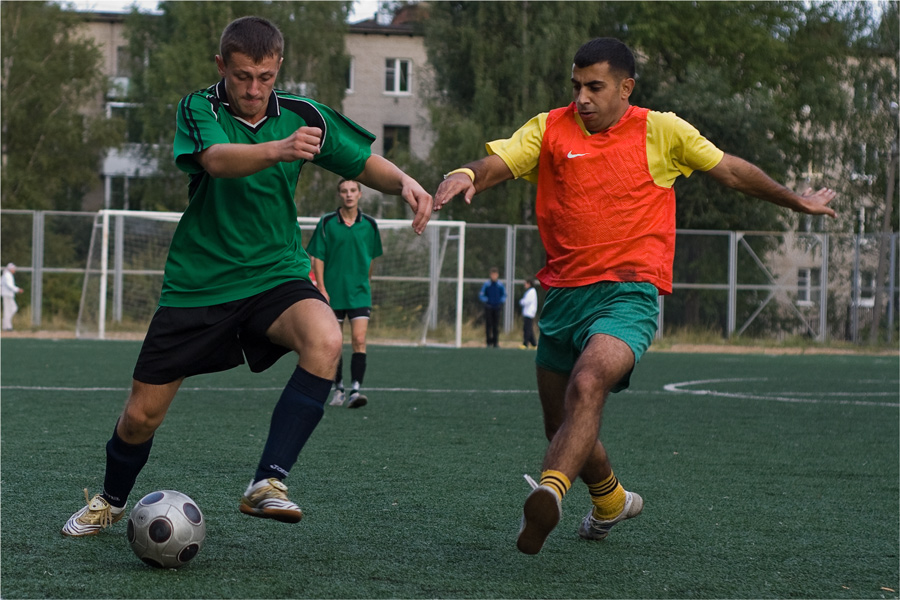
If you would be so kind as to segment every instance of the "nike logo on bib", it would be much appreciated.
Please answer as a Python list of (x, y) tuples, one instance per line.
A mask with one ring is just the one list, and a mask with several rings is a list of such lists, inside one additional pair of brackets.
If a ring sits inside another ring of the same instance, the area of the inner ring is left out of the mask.
[(587, 155), (589, 153), (584, 153), (576, 154), (570, 151), (569, 151), (566, 158), (570, 159)]

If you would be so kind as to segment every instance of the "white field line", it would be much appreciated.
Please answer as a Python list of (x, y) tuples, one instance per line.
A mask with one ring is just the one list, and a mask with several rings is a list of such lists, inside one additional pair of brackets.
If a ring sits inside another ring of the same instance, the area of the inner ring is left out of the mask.
[[(746, 379), (712, 379), (688, 381), (668, 384), (663, 387), (664, 391), (672, 393), (740, 399), (771, 401), (791, 403), (826, 404), (837, 404), (867, 406), (900, 407), (900, 402), (881, 402), (865, 400), (840, 400), (841, 397), (887, 397), (898, 399), (900, 392), (822, 392), (818, 393), (806, 392), (783, 391), (767, 395), (737, 392), (726, 392), (713, 389), (684, 389), (688, 387), (701, 386), (712, 387), (716, 384), (723, 383), (743, 383), (767, 381), (767, 378), (748, 378)], [(864, 384), (873, 382), (851, 382)]]
[[(534, 394), (537, 390), (529, 389), (518, 390), (514, 389), (503, 390), (465, 389), (439, 389), (384, 387), (370, 387), (366, 386), (365, 391), (379, 392), (426, 393), (445, 394), (449, 393), (464, 394), (484, 393), (489, 394)], [(48, 391), (69, 392), (129, 392), (131, 388), (121, 387), (78, 387), (56, 386), (37, 386), (3, 385), (0, 390)], [(284, 387), (197, 387), (181, 386), (178, 391), (248, 392), (282, 391)]]
[[(656, 395), (669, 393), (737, 399), (813, 404), (836, 404), (866, 406), (900, 407), (900, 402), (883, 402), (871, 400), (848, 400), (843, 398), (865, 397), (870, 398), (880, 397), (900, 399), (900, 392), (822, 392), (782, 391), (769, 395), (744, 392), (725, 392), (709, 388), (721, 383), (753, 383), (767, 380), (763, 378), (746, 378), (742, 379), (711, 379), (680, 382), (665, 385), (662, 390), (651, 390), (641, 391), (627, 390), (623, 392), (629, 395), (636, 394)], [(535, 389), (495, 389), (491, 390), (477, 389), (410, 388), (394, 387), (366, 387), (367, 392), (382, 392), (422, 394), (484, 394), (507, 395), (533, 395), (537, 393)], [(5, 385), (0, 386), (0, 390), (42, 391), (49, 392), (105, 392), (128, 393), (130, 388), (123, 387), (28, 386)], [(179, 391), (210, 392), (280, 392), (284, 387), (198, 387), (182, 386)], [(861, 385), (883, 382), (867, 380), (851, 383)], [(698, 389), (691, 389), (697, 386), (705, 386)]]

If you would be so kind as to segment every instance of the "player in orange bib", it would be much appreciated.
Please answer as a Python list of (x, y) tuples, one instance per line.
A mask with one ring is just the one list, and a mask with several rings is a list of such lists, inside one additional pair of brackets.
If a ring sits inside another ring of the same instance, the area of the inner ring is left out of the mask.
[(461, 193), (468, 204), (476, 193), (513, 178), (524, 178), (537, 184), (536, 216), (547, 259), (537, 278), (548, 291), (538, 325), (541, 332), (536, 359), (538, 387), (549, 446), (544, 459), (541, 477), (526, 500), (517, 545), (523, 553), (537, 554), (561, 517), (561, 501), (577, 476), (588, 485), (593, 505), (577, 532), (583, 539), (603, 540), (615, 524), (641, 514), (644, 499), (620, 485), (598, 435), (607, 395), (627, 388), (633, 369), (657, 332), (658, 295), (671, 293), (675, 235), (674, 180), (700, 169), (727, 187), (801, 213), (836, 216), (828, 204), (836, 194), (828, 188), (800, 195), (771, 179), (755, 165), (719, 150), (690, 124), (671, 113), (662, 113), (630, 105), (629, 99), (635, 84), (635, 60), (629, 48), (613, 38), (598, 38), (585, 43), (575, 55), (572, 71), (573, 103), (536, 116), (508, 138), (487, 143), (488, 156), (449, 173), (434, 195), (435, 211)]

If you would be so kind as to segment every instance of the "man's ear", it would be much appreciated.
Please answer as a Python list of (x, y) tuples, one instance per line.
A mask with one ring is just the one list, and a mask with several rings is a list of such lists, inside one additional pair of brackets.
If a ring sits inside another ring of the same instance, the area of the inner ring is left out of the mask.
[(225, 73), (225, 63), (223, 57), (219, 55), (215, 55), (215, 60), (220, 77), (224, 77)]

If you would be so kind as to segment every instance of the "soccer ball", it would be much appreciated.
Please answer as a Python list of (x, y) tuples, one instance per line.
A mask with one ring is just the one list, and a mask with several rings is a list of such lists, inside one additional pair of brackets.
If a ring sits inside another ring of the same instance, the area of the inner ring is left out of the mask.
[(177, 568), (187, 563), (197, 555), (205, 539), (206, 525), (202, 514), (195, 502), (188, 495), (172, 490), (154, 491), (143, 497), (132, 510), (128, 518), (127, 531), (128, 540), (135, 554), (146, 564), (159, 568)]

